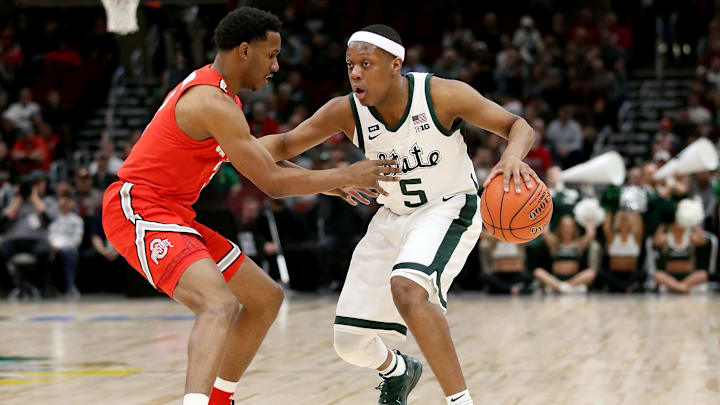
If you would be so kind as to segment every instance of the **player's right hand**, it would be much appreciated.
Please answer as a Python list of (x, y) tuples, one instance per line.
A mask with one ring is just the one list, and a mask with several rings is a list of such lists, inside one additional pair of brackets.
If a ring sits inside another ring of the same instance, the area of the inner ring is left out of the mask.
[(387, 196), (389, 194), (379, 185), (379, 181), (392, 182), (400, 181), (400, 178), (390, 175), (402, 173), (401, 169), (397, 167), (397, 160), (363, 160), (346, 167), (350, 172), (351, 183), (347, 185), (363, 188), (369, 188), (374, 189), (383, 195)]

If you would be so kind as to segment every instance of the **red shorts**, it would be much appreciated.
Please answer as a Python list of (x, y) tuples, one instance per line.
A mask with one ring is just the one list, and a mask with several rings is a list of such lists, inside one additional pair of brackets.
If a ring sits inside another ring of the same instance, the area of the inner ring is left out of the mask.
[(241, 264), (245, 256), (236, 244), (209, 228), (189, 218), (183, 219), (178, 210), (171, 210), (172, 204), (158, 196), (152, 189), (146, 186), (117, 181), (109, 186), (104, 194), (102, 218), (103, 227), (108, 240), (126, 260), (156, 288), (172, 297), (176, 285), (182, 274), (189, 265), (202, 258), (210, 258), (216, 262), (226, 281), (230, 280)]

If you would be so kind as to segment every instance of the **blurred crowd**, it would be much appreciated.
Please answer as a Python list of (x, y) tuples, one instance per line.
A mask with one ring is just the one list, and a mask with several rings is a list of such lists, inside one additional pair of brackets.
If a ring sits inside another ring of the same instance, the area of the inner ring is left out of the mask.
[[(438, 76), (465, 81), (489, 98), (530, 122), (538, 139), (526, 159), (551, 189), (556, 210), (551, 231), (527, 246), (507, 245), (484, 235), (455, 287), (513, 294), (541, 291), (580, 292), (589, 289), (640, 291), (662, 287), (682, 292), (713, 277), (711, 240), (702, 230), (717, 234), (717, 188), (712, 172), (660, 182), (651, 179), (661, 160), (630, 169), (627, 186), (589, 191), (568, 188), (559, 181), (561, 170), (594, 157), (599, 133), (618, 130), (618, 110), (628, 95), (627, 68), (645, 62), (636, 58), (638, 28), (631, 6), (582, 7), (553, 1), (529, 2), (527, 15), (519, 8), (500, 6), (493, 12), (460, 2), (419, 4), (411, 16), (404, 7), (373, 2), (363, 6), (318, 0), (291, 2), (273, 11), (284, 21), (280, 71), (261, 91), (240, 94), (252, 134), (259, 137), (291, 130), (331, 97), (349, 93), (343, 56), (349, 30), (383, 21), (402, 33), (407, 52), (403, 72), (433, 72)], [(150, 290), (107, 242), (100, 222), (102, 193), (143, 131), (135, 129), (121, 142), (103, 135), (90, 162), (76, 158), (78, 131), (94, 106), (107, 101), (113, 71), (121, 64), (121, 39), (106, 32), (103, 9), (89, 8), (78, 11), (90, 25), (71, 24), (70, 9), (54, 12), (20, 8), (17, 1), (0, 6), (0, 234), (0, 293), (14, 297), (29, 295), (78, 297), (81, 293), (102, 291), (147, 294)], [(277, 278), (277, 256), (282, 251), (289, 266), (292, 289), (327, 292), (341, 288), (352, 249), (361, 238), (377, 205), (354, 208), (337, 198), (322, 195), (271, 201), (230, 166), (224, 165), (195, 206), (200, 221), (239, 242), (243, 251)], [(140, 7), (143, 35), (153, 31), (163, 38), (148, 55), (141, 74), (159, 78), (161, 84), (151, 91), (158, 106), (165, 94), (195, 68), (213, 59), (212, 28), (228, 10), (224, 5), (161, 9)], [(698, 136), (714, 137), (720, 94), (720, 26), (714, 19), (696, 39), (705, 45), (698, 58), (701, 67), (686, 108), (661, 123), (653, 155), (668, 159)], [(364, 157), (341, 133), (294, 160), (304, 168), (321, 169), (346, 165)], [(501, 154), (506, 141), (479, 128), (470, 128), (466, 141), (479, 178), (484, 179)], [(673, 224), (679, 200), (701, 198), (706, 218), (691, 231)], [(607, 212), (604, 222), (592, 226), (580, 223), (573, 216), (574, 205), (595, 193)], [(679, 247), (688, 247), (688, 266), (677, 265), (663, 253)], [(675, 283), (669, 279), (679, 268), (691, 275)]]

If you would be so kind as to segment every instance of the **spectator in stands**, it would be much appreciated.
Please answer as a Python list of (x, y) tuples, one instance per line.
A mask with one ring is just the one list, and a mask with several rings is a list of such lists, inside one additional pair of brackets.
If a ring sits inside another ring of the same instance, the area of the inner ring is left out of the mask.
[[(698, 125), (690, 118), (689, 107), (683, 107), (676, 111), (676, 115), (674, 123), (674, 131), (680, 139), (680, 145), (682, 148), (689, 139), (697, 136), (699, 132), (698, 129)], [(699, 115), (704, 115), (701, 111)]]
[(550, 68), (548, 72), (546, 79), (541, 91), (540, 95), (547, 103), (553, 111), (559, 111), (560, 107), (567, 97), (567, 86), (564, 84), (561, 72), (558, 68)]
[(292, 100), (292, 86), (286, 82), (282, 82), (278, 87), (278, 93), (276, 99), (276, 107), (277, 119), (279, 123), (287, 123), (292, 112), (295, 106)]
[(100, 211), (90, 219), (90, 241), (94, 252), (101, 257), (107, 263), (113, 262), (117, 259), (119, 255), (116, 249), (108, 242), (102, 226), (101, 213)]
[(710, 112), (706, 107), (701, 104), (699, 96), (695, 95), (690, 95), (687, 100), (688, 108), (687, 106), (690, 121), (697, 125), (705, 124), (709, 123), (712, 116)]
[(598, 37), (599, 39), (599, 32), (598, 28), (594, 23), (592, 10), (588, 7), (583, 7), (580, 11), (579, 19), (575, 26), (571, 30), (571, 35), (573, 40), (581, 41), (585, 41), (589, 44), (593, 44)]
[(99, 190), (104, 190), (113, 182), (117, 179), (117, 176), (109, 172), (108, 163), (108, 158), (104, 155), (99, 155), (93, 163), (95, 163), (96, 171), (92, 176), (92, 186)]
[[(41, 171), (37, 171), (32, 173), (29, 177), (32, 181), (37, 193), (38, 197), (42, 200), (45, 205), (45, 211), (51, 221), (55, 219), (60, 215), (59, 201), (48, 189), (48, 181), (47, 172)], [(65, 182), (60, 182), (57, 186), (58, 190), (62, 190), (69, 185)]]
[(710, 62), (710, 65), (706, 73), (706, 80), (710, 85), (712, 90), (720, 90), (720, 56), (713, 56)]
[(556, 39), (558, 43), (566, 43), (570, 38), (570, 34), (567, 28), (565, 21), (565, 16), (562, 11), (558, 11), (553, 14), (551, 26), (551, 35)]
[(70, 122), (70, 112), (63, 104), (59, 90), (53, 89), (47, 93), (46, 102), (42, 109), (42, 116), (44, 121), (51, 126), (52, 130), (55, 132), (65, 133), (67, 130), (67, 126)]
[(11, 122), (13, 127), (22, 133), (33, 132), (33, 119), (41, 113), (39, 104), (33, 101), (32, 93), (29, 88), (21, 88), (19, 95), (19, 100), (8, 107), (3, 113), (2, 117)]
[(99, 212), (102, 202), (103, 193), (92, 186), (92, 178), (87, 168), (82, 168), (77, 171), (75, 178), (75, 184), (77, 207), (78, 214), (85, 220), (87, 220)]
[(508, 294), (517, 295), (522, 293), (526, 294), (532, 292), (531, 285), (534, 279), (532, 275), (527, 272), (525, 264), (525, 246), (521, 244), (514, 244), (501, 241), (490, 234), (486, 231), (482, 231), (480, 243), (485, 272), (481, 275), (481, 279), (488, 287), (488, 293), (493, 294)]
[(25, 59), (23, 51), (19, 43), (14, 39), (14, 30), (10, 24), (0, 31), (0, 49), (2, 52), (0, 55), (2, 62), (16, 71), (22, 68)]
[(270, 134), (274, 134), (279, 132), (279, 125), (276, 120), (268, 116), (265, 103), (258, 101), (253, 104), (251, 118), (248, 124), (249, 124), (250, 130), (253, 135), (257, 137), (261, 137)]
[(300, 70), (294, 69), (288, 72), (287, 81), (291, 86), (292, 90), (292, 100), (293, 104), (297, 106), (302, 105), (307, 102), (308, 97), (307, 93), (303, 89), (303, 76)]
[(37, 259), (36, 269), (43, 281), (47, 282), (47, 267), (50, 256), (50, 247), (48, 242), (47, 227), (51, 220), (46, 211), (46, 205), (39, 196), (37, 187), (30, 178), (26, 176), (21, 181), (10, 204), (3, 210), (2, 223), (3, 227), (6, 231), (3, 240), (0, 244), (0, 266), (5, 266), (16, 253), (29, 253)]
[(579, 123), (572, 118), (573, 112), (572, 106), (566, 105), (561, 108), (556, 119), (551, 122), (547, 129), (547, 138), (550, 144), (556, 160), (560, 162), (564, 168), (572, 166), (579, 162), (579, 158), (583, 144), (583, 140), (582, 129)]
[[(108, 169), (107, 170), (111, 175), (116, 175), (124, 160), (117, 156), (115, 149), (115, 145), (113, 141), (108, 137), (104, 137), (100, 143), (100, 150), (97, 154), (106, 157)], [(97, 173), (98, 169), (98, 162), (92, 162), (89, 167), (90, 174), (93, 175)]]
[(52, 162), (63, 155), (64, 151), (62, 146), (60, 145), (62, 137), (53, 131), (51, 126), (45, 122), (39, 121), (36, 126), (38, 129), (38, 135), (42, 138), (46, 145), (48, 151), (43, 167), (44, 170), (49, 170)]
[(172, 67), (167, 69), (163, 74), (163, 94), (166, 94), (170, 91), (186, 78), (193, 70), (187, 66), (185, 56), (182, 51), (176, 50), (174, 54), (174, 63)]
[(520, 26), (515, 32), (513, 38), (513, 45), (518, 49), (522, 56), (522, 59), (526, 61), (536, 61), (538, 57), (543, 51), (543, 43), (541, 35), (539, 31), (535, 26), (532, 17), (528, 15), (524, 15), (520, 20)]
[[(317, 261), (316, 252), (312, 250), (308, 241), (316, 239), (310, 230), (297, 214), (287, 207), (285, 201), (281, 199), (272, 199), (270, 203), (270, 208), (274, 216), (280, 240), (282, 246), (278, 246), (272, 239), (269, 227), (265, 226), (263, 231), (266, 241), (262, 247), (263, 251), (269, 262), (271, 276), (279, 275), (277, 264), (277, 254), (281, 249), (287, 260), (293, 288), (308, 290), (314, 290), (318, 287), (317, 280), (317, 270), (319, 265)], [(312, 273), (309, 269), (313, 269)]]
[(583, 261), (583, 255), (590, 244), (595, 238), (595, 228), (591, 226), (585, 226), (585, 233), (580, 236), (574, 220), (571, 216), (567, 215), (560, 218), (557, 233), (553, 233), (550, 229), (546, 229), (543, 235), (544, 240), (548, 247), (552, 258), (552, 266), (551, 271), (538, 267), (534, 272), (535, 278), (539, 280), (546, 290), (563, 293), (584, 293), (595, 278), (595, 271), (588, 268), (581, 270), (581, 265)]
[(11, 168), (9, 156), (9, 152), (6, 144), (0, 139), (0, 172), (5, 172), (9, 173)]
[(527, 68), (516, 48), (510, 48), (505, 51), (504, 57), (498, 63), (495, 70), (494, 77), (497, 83), (497, 89), (500, 95), (509, 95), (518, 97), (523, 94), (524, 84), (525, 80), (528, 75)]
[(123, 148), (121, 156), (121, 160), (127, 159), (132, 148), (135, 145), (142, 135), (142, 130), (135, 127), (132, 131), (128, 139)]
[(590, 61), (591, 73), (589, 79), (589, 89), (592, 95), (596, 98), (601, 97), (613, 102), (618, 102), (623, 94), (613, 72), (606, 69), (605, 63), (602, 58), (596, 57)]
[(20, 176), (28, 174), (36, 170), (44, 170), (50, 152), (43, 138), (31, 131), (29, 132), (23, 132), (20, 137), (13, 146), (11, 152), (11, 159), (13, 163), (13, 169)]
[(588, 125), (583, 128), (582, 133), (582, 146), (577, 164), (588, 160), (592, 158), (595, 150), (595, 146), (597, 139), (597, 131), (595, 127)]
[(610, 291), (631, 293), (634, 288), (640, 287), (648, 275), (640, 266), (639, 260), (643, 244), (643, 229), (642, 218), (640, 214), (620, 210), (613, 216), (611, 212), (606, 213), (605, 221), (603, 227), (608, 258), (607, 270), (598, 270), (598, 276), (606, 285)]
[(440, 58), (433, 64), (432, 71), (439, 77), (451, 79), (458, 79), (463, 62), (458, 53), (454, 48), (444, 48)]
[(632, 35), (630, 30), (626, 27), (619, 24), (618, 21), (617, 14), (613, 12), (609, 12), (605, 15), (604, 24), (604, 28), (610, 32), (612, 41), (614, 43), (619, 47), (628, 52), (632, 47)]
[(493, 91), (495, 87), (493, 75), (495, 66), (494, 57), (489, 51), (487, 44), (483, 41), (476, 41), (472, 46), (472, 58), (469, 62), (469, 67), (472, 74), (472, 80), (470, 83), (475, 89), (482, 93), (489, 93)]
[(547, 170), (551, 167), (553, 163), (550, 151), (543, 145), (545, 133), (545, 124), (544, 120), (540, 118), (537, 118), (532, 121), (532, 126), (535, 131), (535, 140), (533, 146), (526, 156), (524, 160), (541, 178), (545, 178)]
[(501, 49), (501, 37), (502, 33), (498, 27), (498, 20), (496, 12), (488, 11), (483, 17), (482, 27), (476, 31), (476, 38), (481, 41), (485, 42), (491, 54), (497, 54)]
[(71, 193), (69, 190), (65, 190), (58, 198), (60, 214), (54, 221), (50, 223), (48, 237), (50, 245), (55, 254), (56, 261), (60, 264), (63, 272), (64, 290), (65, 294), (70, 298), (78, 298), (80, 294), (76, 286), (75, 277), (77, 271), (79, 252), (79, 247), (83, 239), (84, 226), (83, 221), (78, 215), (73, 212), (75, 206), (75, 202)]
[(423, 49), (422, 45), (418, 44), (408, 47), (406, 54), (406, 58), (403, 64), (402, 71), (403, 74), (407, 74), (409, 72), (429, 72), (430, 70), (428, 66), (422, 63)]
[(79, 68), (82, 64), (82, 59), (77, 51), (70, 47), (68, 43), (65, 39), (60, 39), (58, 47), (46, 54), (44, 60), (46, 69), (66, 69)]
[(262, 223), (260, 215), (261, 207), (259, 200), (253, 197), (247, 197), (243, 200), (239, 222), (239, 226), (238, 239), (241, 250), (254, 261), (264, 268), (268, 268), (268, 263), (262, 263), (266, 260), (265, 257), (264, 247), (266, 241), (264, 235), (266, 232), (261, 230)]
[(664, 286), (671, 292), (688, 294), (694, 286), (708, 282), (708, 272), (703, 269), (697, 269), (695, 259), (695, 248), (706, 243), (706, 238), (700, 225), (687, 229), (677, 222), (674, 222), (670, 225), (660, 225), (655, 234), (654, 243), (660, 254), (655, 275), (655, 280), (660, 286)]
[(671, 119), (666, 117), (659, 121), (659, 131), (655, 134), (654, 139), (654, 144), (662, 144), (664, 149), (671, 153), (679, 151), (680, 144), (680, 140), (678, 136), (673, 132), (673, 124)]

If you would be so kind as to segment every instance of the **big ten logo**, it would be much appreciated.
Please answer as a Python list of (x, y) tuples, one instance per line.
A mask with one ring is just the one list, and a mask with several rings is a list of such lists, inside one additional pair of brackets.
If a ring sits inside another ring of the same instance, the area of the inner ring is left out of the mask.
[(530, 229), (531, 235), (541, 234), (543, 232), (544, 226), (545, 225), (541, 225), (537, 226), (531, 227), (531, 231)]
[(427, 124), (424, 124), (416, 126), (415, 127), (416, 132), (419, 132), (430, 129), (430, 125), (426, 123)]
[(544, 191), (538, 198), (539, 201), (536, 206), (533, 210), (529, 212), (529, 220), (533, 220), (541, 215), (550, 204), (550, 199), (548, 191)]

